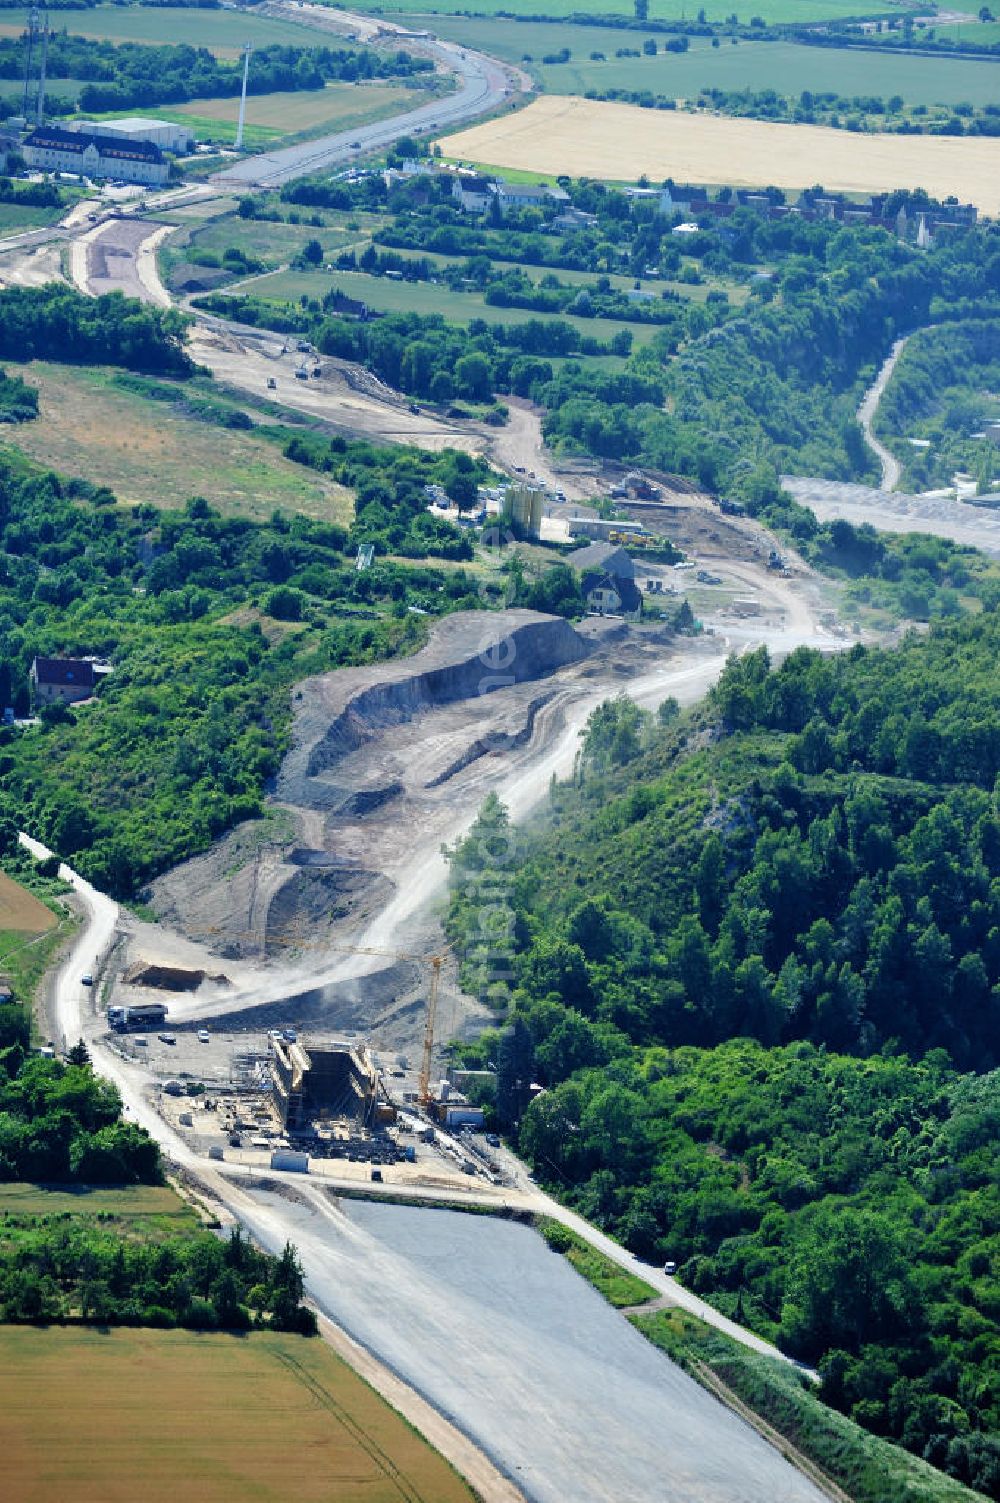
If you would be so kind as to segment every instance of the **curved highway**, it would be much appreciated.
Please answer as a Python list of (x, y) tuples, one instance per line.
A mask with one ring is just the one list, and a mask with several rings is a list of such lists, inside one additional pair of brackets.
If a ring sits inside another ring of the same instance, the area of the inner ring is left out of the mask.
[[(445, 70), (460, 76), (458, 91), (395, 116), (315, 140), (238, 161), (213, 177), (212, 182), (234, 186), (273, 188), (324, 168), (345, 166), (374, 151), (386, 148), (401, 136), (455, 126), (493, 110), (514, 92), (514, 76), (495, 59), (437, 39), (420, 38), (420, 49), (433, 57)], [(408, 34), (403, 30), (399, 40), (404, 43)]]

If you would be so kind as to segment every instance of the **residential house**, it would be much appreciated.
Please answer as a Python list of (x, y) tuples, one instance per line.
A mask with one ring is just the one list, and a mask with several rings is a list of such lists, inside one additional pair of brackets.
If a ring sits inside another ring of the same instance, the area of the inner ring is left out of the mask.
[(452, 195), (465, 213), (484, 214), (492, 203), (497, 188), (492, 180), (477, 173), (463, 172), (455, 175), (452, 185)]
[(640, 619), (642, 612), (642, 595), (634, 580), (604, 571), (598, 570), (584, 575), (581, 581), (581, 588), (589, 614), (601, 616), (616, 616), (631, 620)]
[(91, 661), (66, 658), (49, 658), (35, 657), (28, 677), (33, 701), (37, 708), (55, 702), (70, 704), (90, 698), (95, 690), (95, 674), (94, 665)]
[(563, 189), (542, 184), (510, 183), (500, 180), (497, 185), (497, 191), (501, 213), (505, 215), (511, 212), (516, 212), (529, 208), (546, 209), (554, 204), (561, 207), (570, 203), (569, 196)]

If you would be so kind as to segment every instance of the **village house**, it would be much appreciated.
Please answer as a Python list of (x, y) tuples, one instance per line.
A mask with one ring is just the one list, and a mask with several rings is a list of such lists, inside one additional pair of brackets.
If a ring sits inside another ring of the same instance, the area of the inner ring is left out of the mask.
[(70, 704), (90, 698), (94, 693), (96, 677), (93, 662), (86, 660), (35, 657), (29, 675), (32, 700), (37, 708), (55, 702)]

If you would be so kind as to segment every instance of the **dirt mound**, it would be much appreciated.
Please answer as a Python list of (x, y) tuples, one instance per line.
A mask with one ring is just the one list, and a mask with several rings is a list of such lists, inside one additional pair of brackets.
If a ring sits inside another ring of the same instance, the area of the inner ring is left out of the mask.
[(211, 974), (202, 969), (190, 969), (142, 961), (138, 961), (127, 970), (122, 979), (128, 985), (178, 992), (193, 992), (206, 980), (219, 985), (229, 986), (229, 978), (223, 973)]

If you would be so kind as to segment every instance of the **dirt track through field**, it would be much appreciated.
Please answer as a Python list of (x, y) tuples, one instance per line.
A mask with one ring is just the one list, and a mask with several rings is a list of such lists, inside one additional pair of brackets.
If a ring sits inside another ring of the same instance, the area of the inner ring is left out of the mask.
[(815, 126), (643, 110), (634, 105), (543, 95), (522, 111), (498, 117), (441, 140), (446, 154), (496, 167), (615, 180), (634, 180), (644, 173), (655, 182), (668, 177), (698, 183), (802, 189), (820, 181), (827, 191), (872, 193), (895, 188), (923, 188), (941, 200), (953, 195), (989, 214), (1000, 213), (1000, 138), (865, 135)]

